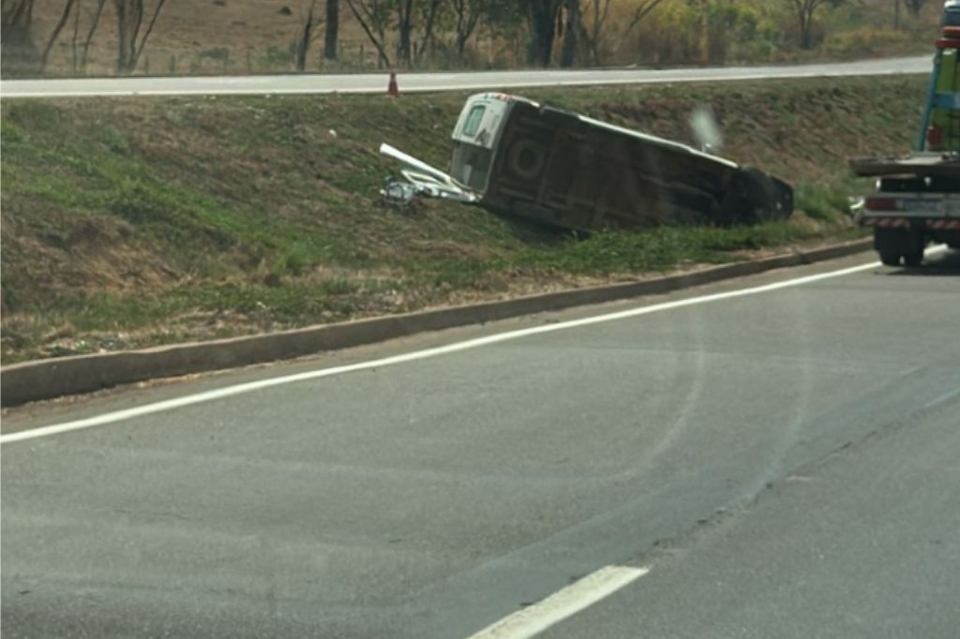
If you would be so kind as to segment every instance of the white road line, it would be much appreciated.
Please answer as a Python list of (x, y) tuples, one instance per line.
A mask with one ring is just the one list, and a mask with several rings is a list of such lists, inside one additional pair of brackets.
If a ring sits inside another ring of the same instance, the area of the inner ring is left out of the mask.
[(590, 606), (631, 583), (649, 572), (649, 568), (637, 568), (618, 566), (607, 566), (560, 590), (536, 604), (520, 610), (473, 635), (468, 639), (528, 639), (542, 632), (550, 627)]
[[(863, 265), (742, 289), (671, 301), (607, 314), (510, 331), (451, 344), (379, 359), (245, 383), (82, 419), (4, 435), (0, 435), (0, 444), (7, 444), (99, 426), (256, 391), (272, 387), (410, 362), (463, 351), (535, 335), (631, 318), (691, 306), (770, 292), (865, 271), (881, 266), (878, 261)], [(928, 254), (940, 251), (931, 249)]]

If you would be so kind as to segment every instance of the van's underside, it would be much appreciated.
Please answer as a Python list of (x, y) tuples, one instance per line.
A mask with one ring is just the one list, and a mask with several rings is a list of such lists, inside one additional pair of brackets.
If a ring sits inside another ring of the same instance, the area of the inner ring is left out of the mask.
[(517, 105), (503, 134), (481, 202), (487, 207), (571, 229), (587, 231), (608, 228), (634, 229), (674, 223), (706, 223), (719, 224), (748, 223), (788, 216), (793, 209), (791, 186), (754, 169), (742, 168), (733, 163), (669, 141), (638, 134), (547, 107), (524, 103)]

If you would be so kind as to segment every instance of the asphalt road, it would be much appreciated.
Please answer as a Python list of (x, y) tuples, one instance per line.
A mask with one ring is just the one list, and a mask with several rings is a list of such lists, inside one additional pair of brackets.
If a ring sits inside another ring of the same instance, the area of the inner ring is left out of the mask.
[[(400, 92), (431, 92), (453, 90), (507, 89), (539, 86), (666, 83), (699, 81), (704, 82), (810, 77), (830, 77), (929, 73), (932, 59), (928, 55), (910, 58), (880, 59), (842, 63), (827, 63), (786, 66), (731, 67), (657, 70), (633, 69), (586, 70), (544, 70), (441, 73), (404, 73), (399, 76)], [(108, 96), (141, 95), (331, 93), (385, 93), (387, 81), (386, 73), (343, 75), (277, 75), (202, 77), (158, 77), (12, 80), (0, 81), (0, 95), (4, 99), (20, 97)]]
[(557, 322), (786, 280), (864, 262), (866, 256), (749, 278), (659, 299), (573, 311), (436, 334), (304, 361), (4, 412), (4, 434), (245, 382), (402, 353), (506, 330), (545, 326), (558, 328), (446, 354), (267, 388), (111, 424), (2, 445), (2, 625), (4, 637), (225, 637), (464, 638), (606, 566), (643, 566), (649, 573), (544, 632), (546, 637), (955, 637), (960, 623), (960, 492), (960, 342), (955, 338), (960, 301), (960, 253), (946, 253), (918, 272), (878, 267), (739, 297), (724, 297), (594, 324), (566, 325)]

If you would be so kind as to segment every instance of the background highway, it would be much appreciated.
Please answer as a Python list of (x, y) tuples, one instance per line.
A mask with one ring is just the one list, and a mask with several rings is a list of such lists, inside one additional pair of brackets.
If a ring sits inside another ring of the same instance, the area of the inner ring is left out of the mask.
[[(731, 67), (654, 70), (634, 69), (587, 70), (546, 70), (399, 74), (400, 92), (497, 89), (558, 85), (639, 84), (701, 81), (710, 82), (810, 77), (828, 77), (929, 73), (931, 61), (929, 55), (909, 58), (880, 59), (843, 63), (825, 63), (789, 66)], [(32, 97), (217, 94), (354, 93), (385, 93), (387, 81), (386, 73), (345, 75), (263, 75), (257, 76), (96, 78), (72, 79), (8, 80), (0, 82), (1, 98)]]
[[(960, 623), (960, 492), (960, 342), (955, 338), (960, 304), (960, 253), (938, 254), (921, 270), (875, 268), (781, 289), (523, 337), (455, 353), (281, 386), (102, 426), (2, 445), (2, 624), (5, 637), (331, 637), (464, 638), (606, 565), (643, 566), (650, 573), (543, 633), (544, 637), (955, 637)], [(249, 381), (405, 352), (479, 336), (661, 302), (660, 298), (462, 329), (291, 363), (6, 412), (5, 433)], [(820, 273), (873, 260), (863, 257), (767, 274), (672, 296), (681, 299)]]

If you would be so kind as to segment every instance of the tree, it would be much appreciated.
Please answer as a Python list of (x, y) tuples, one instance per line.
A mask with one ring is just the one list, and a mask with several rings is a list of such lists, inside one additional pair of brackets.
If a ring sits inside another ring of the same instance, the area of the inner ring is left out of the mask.
[[(434, 37), (434, 30), (438, 16), (445, 3), (444, 0), (346, 0), (348, 6), (377, 51), (380, 66), (392, 66), (387, 51), (386, 33), (389, 27), (396, 32), (395, 63), (411, 68), (415, 59), (420, 58)], [(415, 31), (420, 35), (420, 46), (415, 46), (414, 39)]]
[(609, 11), (611, 0), (587, 0), (587, 11), (589, 19), (589, 29), (586, 30), (586, 42), (593, 64), (597, 65), (601, 65), (601, 40)]
[(835, 7), (843, 3), (846, 0), (786, 0), (792, 7), (798, 20), (798, 24), (800, 33), (800, 47), (805, 50), (811, 49), (813, 45), (812, 38), (812, 29), (816, 12), (825, 5), (829, 5)]
[(394, 8), (396, 15), (396, 25), (398, 36), (397, 49), (397, 59), (398, 63), (408, 67), (412, 64), (412, 42), (411, 37), (413, 26), (413, 0), (394, 0)]
[(566, 17), (564, 22), (563, 37), (560, 59), (560, 66), (564, 68), (572, 67), (577, 55), (583, 32), (582, 15), (580, 0), (565, 0), (562, 9)]
[(459, 57), (463, 60), (466, 44), (474, 32), (482, 16), (488, 13), (490, 6), (490, 0), (451, 0), (454, 19), (455, 41), (455, 48)]
[(295, 42), (296, 56), (296, 68), (298, 72), (304, 72), (306, 68), (306, 64), (309, 51), (315, 38), (315, 29), (324, 21), (317, 14), (316, 7), (318, 0), (310, 0), (310, 4), (308, 9), (306, 15), (302, 17), (297, 38)]
[(95, 33), (97, 29), (107, 0), (97, 0), (97, 7), (92, 18), (91, 24), (87, 32), (83, 45), (78, 69), (83, 70), (86, 68), (89, 50)]
[(347, 5), (377, 51), (378, 55), (378, 66), (391, 68), (391, 62), (385, 48), (386, 30), (389, 23), (390, 13), (389, 0), (346, 0)]
[(416, 57), (417, 61), (423, 58), (429, 46), (433, 44), (435, 38), (434, 31), (438, 17), (444, 4), (444, 0), (423, 0), (424, 4), (422, 7), (422, 22), (423, 26), (420, 41), (420, 45), (416, 52)]
[(339, 0), (326, 0), (326, 24), (324, 40), (324, 58), (328, 60), (336, 60), (338, 56), (337, 48), (337, 44), (339, 29)]
[(659, 5), (664, 1), (662, 0), (641, 0), (635, 4), (635, 10), (625, 30), (628, 34)]
[(449, 26), (455, 36), (453, 44), (458, 56), (463, 60), (468, 41), (477, 33), (485, 28), (493, 38), (495, 33), (501, 39), (509, 39), (508, 33), (517, 31), (518, 23), (522, 23), (524, 15), (530, 15), (524, 1), (510, 0), (449, 0), (450, 9), (449, 20), (443, 24)]
[[(587, 26), (583, 27), (581, 31), (593, 63), (598, 65), (602, 63), (601, 45), (612, 0), (587, 0), (586, 11), (588, 17)], [(620, 32), (620, 39), (615, 48), (619, 49), (629, 37), (635, 28), (655, 9), (661, 4), (664, 0), (636, 0), (633, 4), (633, 11), (628, 20)]]
[(0, 4), (0, 62), (6, 75), (13, 74), (31, 73), (35, 71), (38, 60), (32, 36), (32, 21), (34, 0), (3, 0)]
[(63, 29), (67, 23), (77, 1), (78, 0), (66, 0), (64, 8), (60, 18), (57, 23), (47, 43), (41, 56), (40, 67), (41, 74), (45, 70), (48, 62), (49, 55), (53, 48)]
[(545, 67), (551, 64), (558, 17), (563, 0), (520, 0), (523, 9), (527, 17), (530, 29), (530, 38), (528, 48), (528, 62), (533, 65)]
[(903, 3), (906, 8), (908, 12), (912, 17), (917, 18), (923, 8), (926, 4), (926, 0), (903, 0)]
[(117, 69), (119, 73), (129, 73), (135, 70), (146, 43), (153, 30), (157, 20), (166, 0), (155, 0), (154, 10), (145, 30), (142, 29), (145, 12), (144, 2), (150, 0), (114, 0), (118, 27), (118, 46)]

